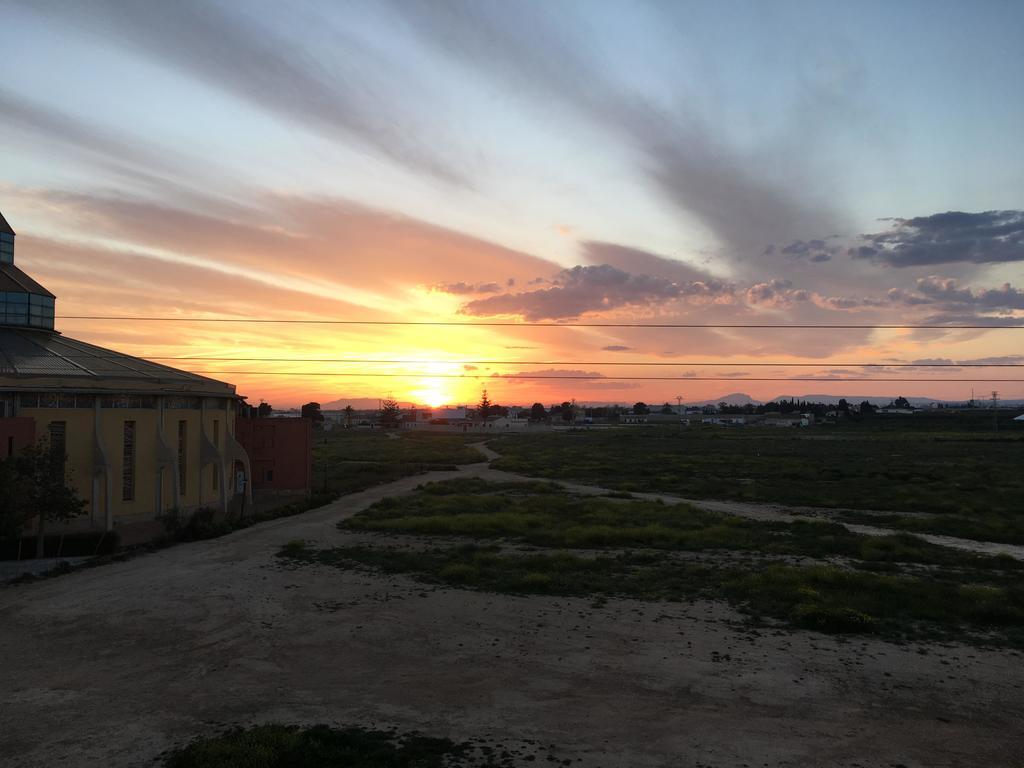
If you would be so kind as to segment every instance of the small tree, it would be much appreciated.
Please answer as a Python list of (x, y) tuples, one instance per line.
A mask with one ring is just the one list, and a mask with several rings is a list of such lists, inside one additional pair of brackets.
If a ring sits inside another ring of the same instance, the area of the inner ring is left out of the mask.
[(398, 426), (401, 416), (401, 411), (398, 403), (390, 394), (382, 402), (381, 406), (380, 421), (381, 425), (386, 428), (394, 428)]
[(267, 418), (272, 414), (273, 410), (272, 406), (265, 401), (261, 400), (256, 410), (257, 417), (262, 418)]
[(477, 413), (482, 421), (486, 421), (491, 414), (492, 406), (491, 402), (489, 399), (487, 389), (483, 389), (481, 399), (477, 409)]
[(37, 532), (36, 557), (43, 558), (46, 523), (67, 521), (84, 513), (86, 504), (65, 481), (64, 470), (66, 455), (52, 451), (44, 442), (23, 449), (16, 455), (0, 462), (0, 536), (17, 536), (32, 519), (38, 519)]
[(673, 414), (673, 410), (669, 403), (665, 402), (661, 408), (661, 414), (668, 415)]
[(649, 413), (649, 407), (643, 402), (641, 401), (634, 404), (632, 410), (634, 415), (645, 415)]
[(351, 429), (354, 410), (351, 405), (347, 405), (344, 409), (345, 419), (345, 427)]
[(552, 407), (551, 411), (552, 417), (557, 413), (563, 422), (568, 423), (572, 422), (574, 418), (573, 405), (570, 401), (563, 401), (560, 405)]
[(547, 412), (542, 403), (537, 402), (531, 406), (530, 415), (530, 420), (537, 422), (544, 421), (547, 417)]
[(310, 419), (314, 424), (315, 427), (321, 425), (324, 420), (324, 416), (321, 412), (321, 408), (319, 402), (310, 402), (301, 406), (301, 417)]

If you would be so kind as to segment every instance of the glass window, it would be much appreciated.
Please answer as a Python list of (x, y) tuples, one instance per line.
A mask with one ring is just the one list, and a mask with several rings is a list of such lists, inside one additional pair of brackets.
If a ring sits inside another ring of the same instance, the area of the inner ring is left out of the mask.
[(129, 501), (134, 500), (136, 428), (136, 423), (133, 419), (123, 423), (123, 454), (122, 477), (122, 500)]

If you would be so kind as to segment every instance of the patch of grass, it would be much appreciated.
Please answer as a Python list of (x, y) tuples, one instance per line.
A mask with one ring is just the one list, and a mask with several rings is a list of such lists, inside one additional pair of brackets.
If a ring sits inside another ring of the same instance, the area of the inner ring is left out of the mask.
[(753, 617), (769, 617), (790, 626), (831, 633), (876, 633), (892, 638), (939, 638), (982, 641), (1024, 647), (1024, 588), (1017, 579), (986, 573), (936, 572), (925, 577), (871, 573), (828, 566), (798, 566), (768, 565), (753, 571), (681, 561), (664, 552), (629, 552), (611, 556), (584, 557), (561, 551), (536, 554), (506, 554), (498, 546), (480, 547), (470, 545), (422, 552), (369, 547), (279, 551), (279, 557), (306, 563), (317, 563), (345, 569), (363, 567), (390, 573), (404, 573), (427, 583), (511, 594), (542, 594), (568, 596), (625, 597), (644, 600), (723, 599)]
[(313, 487), (341, 495), (357, 492), (381, 484), (430, 471), (455, 469), (457, 465), (484, 461), (482, 454), (468, 445), (471, 439), (458, 435), (423, 433), (398, 433), (398, 437), (389, 437), (385, 431), (336, 430), (317, 437), (314, 447)]
[[(503, 456), (492, 466), (537, 477), (571, 479), (625, 492), (664, 492), (692, 498), (718, 498), (812, 506), (954, 514), (969, 517), (988, 515), (1021, 515), (1020, 499), (1024, 496), (1024, 431), (1017, 430), (994, 436), (970, 419), (918, 416), (909, 420), (797, 430), (758, 428), (627, 428), (581, 432), (504, 435), (490, 441), (490, 446)], [(1024, 544), (1019, 529), (1006, 533)]]
[(725, 549), (779, 555), (814, 557), (845, 557), (873, 563), (915, 563), (931, 565), (1023, 570), (1024, 563), (967, 553), (928, 543), (911, 535), (871, 536), (851, 532), (840, 524), (814, 521), (775, 522), (757, 521), (704, 510), (686, 504), (668, 505), (658, 502), (576, 496), (551, 483), (493, 483), (475, 478), (425, 484), (412, 495), (386, 498), (339, 524), (342, 529), (395, 532), (434, 536), (446, 535), (513, 540), (537, 546), (567, 549), (592, 549), (632, 547), (686, 550)]
[(392, 731), (381, 731), (358, 728), (337, 729), (322, 724), (306, 728), (290, 725), (267, 724), (244, 729), (232, 729), (216, 737), (197, 739), (187, 746), (168, 755), (163, 763), (168, 768), (452, 768), (459, 766), (486, 768), (506, 765), (478, 747), (465, 743), (413, 734), (401, 736)]

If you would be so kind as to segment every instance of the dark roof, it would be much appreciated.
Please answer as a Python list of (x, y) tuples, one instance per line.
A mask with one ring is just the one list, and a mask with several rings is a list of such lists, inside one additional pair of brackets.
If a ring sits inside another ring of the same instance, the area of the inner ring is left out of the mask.
[(224, 382), (148, 361), (66, 337), (53, 331), (0, 326), (0, 389), (28, 388), (49, 390), (143, 392), (155, 394), (205, 394), (213, 396), (235, 396), (235, 386)]
[(54, 295), (15, 265), (7, 263), (0, 263), (0, 291), (36, 294), (54, 298)]
[(0, 231), (12, 235), (16, 234), (10, 226), (0, 211)]

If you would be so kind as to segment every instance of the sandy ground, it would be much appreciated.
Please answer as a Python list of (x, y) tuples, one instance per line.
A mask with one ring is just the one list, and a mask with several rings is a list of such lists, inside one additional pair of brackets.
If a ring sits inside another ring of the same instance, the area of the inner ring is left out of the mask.
[(31, 584), (0, 589), (0, 764), (7, 766), (126, 766), (150, 764), (161, 751), (229, 725), (274, 721), (392, 726), (460, 739), (483, 738), (508, 745), (544, 764), (550, 756), (581, 766), (1024, 766), (1024, 654), (951, 645), (898, 646), (878, 641), (843, 640), (811, 633), (751, 630), (726, 606), (709, 603), (644, 603), (616, 599), (596, 609), (589, 600), (507, 596), (434, 588), (407, 579), (316, 567), (285, 568), (273, 555), (284, 542), (297, 538), (334, 546), (347, 540), (334, 524), (386, 495), (408, 491), (424, 481), (492, 471), (480, 466), (413, 477), (346, 497), (320, 510), (246, 529), (216, 540), (179, 546), (132, 560)]

